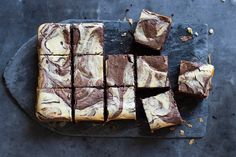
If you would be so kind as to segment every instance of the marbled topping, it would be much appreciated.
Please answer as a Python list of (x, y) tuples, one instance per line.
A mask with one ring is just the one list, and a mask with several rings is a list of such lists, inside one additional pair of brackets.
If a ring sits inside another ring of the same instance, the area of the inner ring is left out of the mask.
[(139, 43), (147, 46), (154, 49), (159, 50), (161, 49), (165, 41), (168, 34), (169, 28), (172, 22), (171, 18), (166, 16), (161, 15), (156, 13), (145, 10), (143, 10), (141, 14), (140, 19), (138, 23), (134, 34), (135, 40), (135, 41)]
[(107, 85), (110, 86), (130, 86), (134, 85), (134, 59), (133, 55), (109, 55), (107, 60), (106, 61), (106, 67)]
[(71, 113), (71, 89), (70, 89), (64, 88), (66, 89), (38, 89), (37, 92), (37, 98), (36, 113), (36, 117), (41, 121), (49, 122), (54, 121), (70, 121), (72, 120)]
[(91, 88), (76, 88), (75, 91), (74, 95), (75, 101), (75, 121), (91, 121), (89, 120), (98, 121), (104, 121), (104, 91), (103, 89)]
[(41, 25), (40, 26), (38, 29), (38, 51), (39, 55), (45, 55), (43, 54), (52, 55), (69, 55), (70, 53), (70, 24), (66, 24), (50, 23), (46, 23)]
[(103, 38), (104, 32), (103, 27), (104, 27), (102, 23), (81, 23), (79, 24), (74, 24), (72, 29), (73, 31), (73, 53), (78, 54), (103, 54), (104, 36)]
[(71, 87), (71, 61), (70, 56), (58, 56), (40, 55), (39, 58), (39, 71), (38, 84), (38, 88), (48, 88)]
[(75, 56), (74, 59), (74, 86), (77, 87), (102, 87), (103, 85), (103, 62), (103, 56), (97, 55), (88, 55), (84, 56)]
[(137, 76), (138, 82), (137, 80), (138, 86), (139, 87), (152, 87), (150, 88), (159, 87), (169, 87), (168, 70), (168, 58), (165, 56), (139, 56), (137, 59)]
[(118, 87), (120, 88), (114, 87), (109, 87), (107, 91), (107, 103), (108, 117), (108, 121), (111, 120), (131, 119), (136, 119), (135, 104), (135, 100), (134, 87)]
[(142, 100), (143, 105), (148, 122), (151, 129), (153, 131), (160, 128), (176, 125), (181, 123), (182, 121), (182, 119), (179, 112), (175, 101), (173, 97), (173, 93), (171, 91), (167, 91), (167, 92), (151, 97), (143, 99)]
[(194, 95), (202, 98), (207, 97), (212, 86), (211, 81), (214, 74), (214, 66), (209, 64), (204, 64), (186, 61), (181, 61), (180, 69), (180, 73), (178, 81), (179, 87), (179, 91), (184, 93)]

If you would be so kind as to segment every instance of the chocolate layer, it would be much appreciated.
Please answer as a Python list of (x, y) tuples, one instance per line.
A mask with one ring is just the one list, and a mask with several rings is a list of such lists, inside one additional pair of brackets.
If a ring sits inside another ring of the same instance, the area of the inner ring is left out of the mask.
[(74, 59), (74, 86), (77, 87), (102, 87), (103, 85), (103, 62), (103, 56), (97, 55), (88, 55), (84, 56), (75, 56)]
[(64, 121), (72, 121), (71, 106), (71, 89), (65, 88), (63, 89), (38, 89), (37, 92), (37, 99), (36, 112), (36, 116), (38, 119), (38, 120), (47, 122)]
[(39, 71), (38, 84), (38, 88), (60, 88), (71, 87), (71, 61), (70, 56), (56, 56), (43, 55), (39, 56)]
[(214, 66), (209, 64), (205, 64), (193, 62), (185, 61), (181, 61), (180, 68), (180, 73), (178, 81), (179, 88), (179, 92), (196, 96), (202, 98), (207, 97), (212, 86), (211, 81), (214, 74)]
[(151, 131), (152, 131), (165, 127), (176, 125), (181, 123), (182, 121), (182, 119), (177, 107), (177, 105), (174, 99), (173, 94), (171, 91), (167, 91), (167, 92), (159, 94), (155, 96), (143, 99), (142, 100), (143, 105), (145, 112)]
[(104, 121), (104, 91), (103, 89), (91, 88), (76, 88), (75, 91), (74, 95), (75, 103), (75, 121)]
[(104, 27), (103, 23), (81, 23), (79, 24), (73, 24), (72, 31), (73, 29), (73, 53), (78, 55), (87, 54), (103, 54), (104, 36)]
[(140, 19), (138, 23), (134, 34), (135, 40), (135, 41), (139, 43), (147, 46), (154, 49), (159, 50), (162, 48), (165, 41), (167, 37), (172, 21), (170, 17), (164, 16), (144, 9), (141, 14)]
[(133, 55), (109, 55), (107, 60), (106, 61), (106, 68), (107, 86), (133, 86), (134, 84), (134, 59)]
[(168, 58), (165, 56), (139, 56), (137, 59), (137, 81), (138, 87), (152, 88), (159, 87), (169, 87), (168, 68)]
[(114, 87), (109, 87), (107, 91), (107, 103), (108, 117), (108, 121), (112, 120), (131, 119), (136, 119), (135, 104), (135, 100), (134, 87), (118, 87), (120, 88)]
[(50, 23), (46, 23), (41, 25), (40, 26), (38, 29), (38, 54), (41, 55), (46, 55), (44, 54), (51, 55), (69, 55), (70, 53), (70, 38), (71, 40), (70, 31), (70, 24), (66, 24)]

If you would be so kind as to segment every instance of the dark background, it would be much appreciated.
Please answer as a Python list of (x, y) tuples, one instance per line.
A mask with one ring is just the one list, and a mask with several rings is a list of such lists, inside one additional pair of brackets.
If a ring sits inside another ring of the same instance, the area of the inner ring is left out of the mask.
[(193, 145), (188, 144), (189, 140), (173, 140), (139, 139), (99, 138), (91, 138), (69, 137), (58, 135), (43, 128), (29, 119), (21, 110), (10, 96), (4, 85), (4, 81), (1, 78), (0, 89), (0, 157), (7, 157), (15, 156), (20, 157), (42, 157), (53, 156), (62, 157), (66, 156), (70, 157), (77, 156), (120, 156), (138, 157), (141, 156), (175, 156), (180, 157), (184, 156), (189, 157), (218, 156), (227, 157), (236, 155), (236, 89), (236, 66), (235, 62), (236, 56), (236, 0), (226, 0), (224, 3), (219, 0), (133, 0), (82, 0), (78, 1), (68, 0), (10, 0), (0, 0), (0, 74), (1, 76), (7, 63), (17, 50), (24, 43), (31, 37), (36, 34), (37, 27), (42, 23), (47, 22), (56, 22), (72, 18), (123, 20), (127, 11), (127, 17), (137, 20), (142, 9), (144, 8), (167, 15), (175, 14), (173, 18), (175, 23), (207, 23), (209, 27), (214, 29), (215, 34), (210, 36), (209, 43), (210, 51), (212, 54), (212, 63), (215, 67), (216, 71), (213, 81), (214, 85), (214, 89), (209, 98), (209, 114), (207, 132), (204, 138), (195, 141)]

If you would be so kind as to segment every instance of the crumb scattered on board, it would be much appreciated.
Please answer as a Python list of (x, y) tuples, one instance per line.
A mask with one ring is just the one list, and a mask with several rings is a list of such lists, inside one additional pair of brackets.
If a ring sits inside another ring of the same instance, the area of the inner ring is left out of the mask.
[(189, 141), (189, 145), (191, 145), (196, 141), (194, 139), (190, 139)]
[(191, 27), (187, 27), (186, 31), (190, 34), (192, 35), (193, 33), (193, 31)]
[(185, 42), (192, 39), (192, 36), (190, 35), (185, 35), (187, 36), (182, 36), (180, 37), (181, 41)]
[(209, 30), (209, 34), (214, 34), (214, 32), (213, 28), (210, 28)]
[(125, 32), (120, 35), (123, 37), (124, 37), (128, 34)]
[(192, 128), (192, 124), (188, 123), (186, 123), (186, 126), (190, 128)]
[(203, 118), (199, 118), (199, 122), (202, 123), (204, 122)]
[(168, 128), (172, 131), (177, 130), (175, 129), (177, 128), (173, 127)]
[(180, 130), (179, 132), (180, 136), (185, 136), (185, 134), (184, 130)]
[(199, 35), (198, 32), (195, 32), (194, 35), (197, 36)]
[(127, 20), (131, 26), (133, 23), (133, 19), (129, 18)]
[(224, 3), (225, 1), (226, 0), (222, 0), (220, 1)]

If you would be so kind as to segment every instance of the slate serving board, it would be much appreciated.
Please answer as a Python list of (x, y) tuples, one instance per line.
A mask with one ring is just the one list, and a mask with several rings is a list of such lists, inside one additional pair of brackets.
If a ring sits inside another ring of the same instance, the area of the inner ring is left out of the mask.
[[(157, 94), (164, 91), (159, 89), (147, 90), (137, 90), (136, 94), (137, 96), (136, 103), (137, 117), (137, 121), (112, 121), (107, 123), (89, 122), (82, 122), (77, 124), (69, 123), (41, 123), (37, 121), (35, 116), (36, 90), (38, 70), (37, 63), (38, 63), (36, 46), (37, 40), (37, 36), (34, 36), (20, 48), (9, 62), (6, 68), (3, 76), (7, 87), (12, 96), (18, 103), (21, 108), (33, 119), (41, 125), (57, 133), (65, 135), (76, 136), (110, 137), (140, 137), (163, 138), (199, 138), (204, 136), (206, 130), (208, 111), (208, 104), (207, 99), (203, 100), (199, 100), (191, 97), (188, 97), (175, 93), (175, 98), (178, 104), (179, 109), (184, 120), (193, 125), (191, 129), (184, 124), (175, 127), (175, 131), (168, 128), (161, 129), (152, 134), (150, 133), (146, 118), (139, 98)], [(62, 21), (66, 23), (91, 22), (103, 22), (105, 26), (105, 54), (133, 53), (136, 55), (167, 55), (169, 59), (169, 71), (172, 90), (176, 90), (179, 68), (179, 64), (182, 59), (207, 63), (208, 59), (208, 29), (207, 25), (201, 24), (174, 24), (162, 51), (160, 52), (147, 48), (135, 43), (133, 39), (133, 33), (136, 23), (130, 25), (128, 22), (114, 21), (81, 20), (73, 19)], [(180, 41), (180, 36), (186, 35), (186, 27), (188, 26), (192, 27), (194, 31), (198, 32), (199, 36), (195, 37), (191, 40), (184, 42)], [(179, 130), (185, 130), (185, 136), (180, 136)], [(199, 118), (203, 118), (203, 122), (199, 122)], [(121, 35), (126, 32), (126, 36)]]

